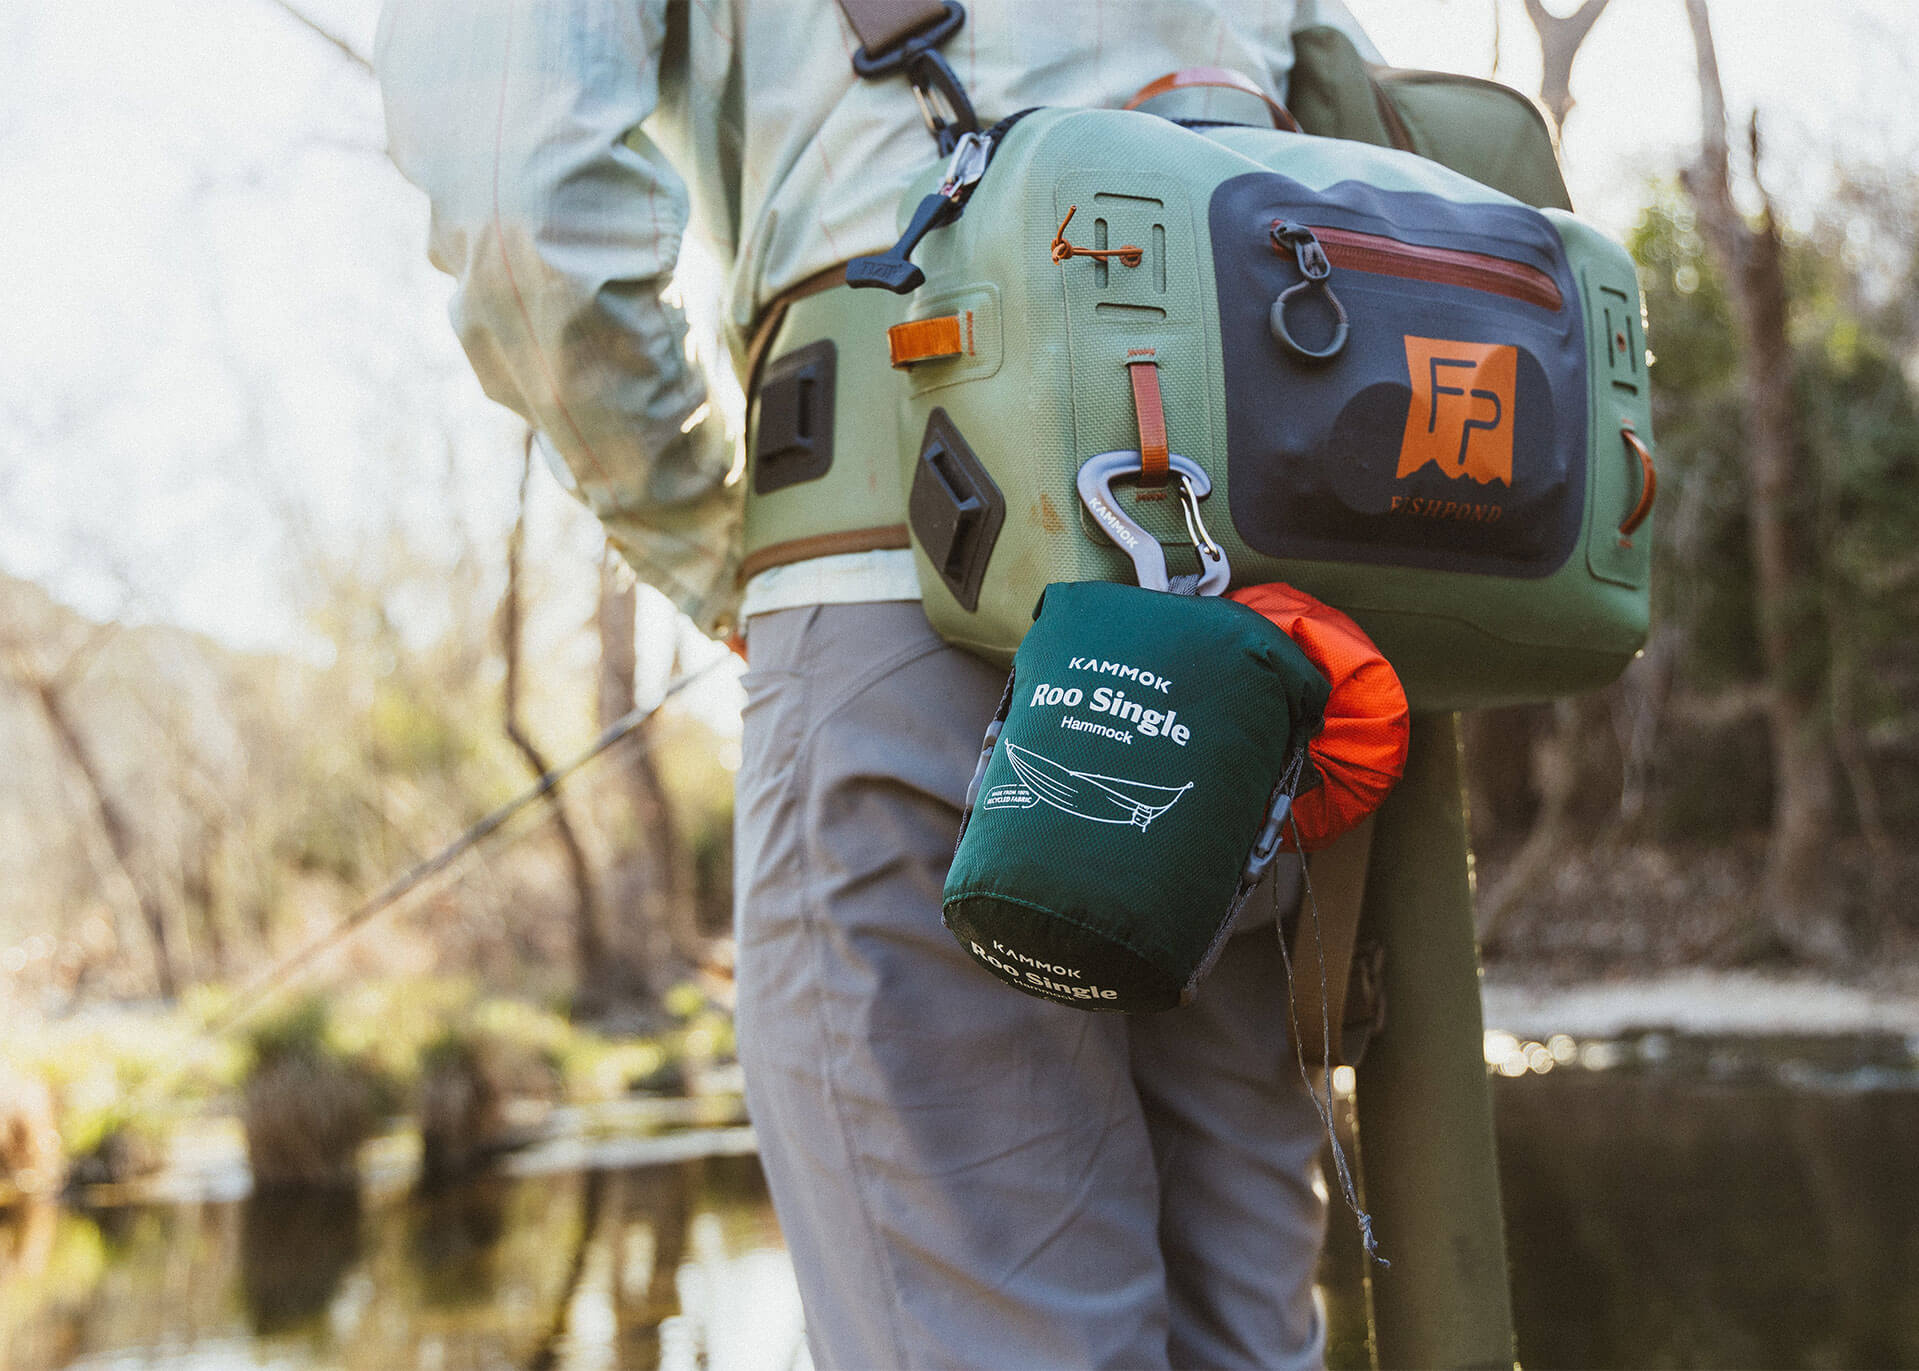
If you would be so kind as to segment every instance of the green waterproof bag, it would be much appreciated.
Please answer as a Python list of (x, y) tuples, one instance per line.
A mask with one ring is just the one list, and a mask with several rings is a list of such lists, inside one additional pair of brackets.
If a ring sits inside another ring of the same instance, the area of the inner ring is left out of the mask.
[[(902, 289), (924, 272), (887, 344), (907, 379), (901, 422), (902, 484), (926, 613), (944, 638), (994, 660), (1011, 658), (1048, 583), (1124, 577), (1130, 552), (1072, 498), (1086, 463), (1119, 450), (1155, 458), (1117, 502), (1150, 539), (1186, 552), (1192, 506), (1166, 468), (1169, 452), (1201, 475), (1187, 482), (1239, 585), (1285, 581), (1352, 615), (1393, 663), (1416, 710), (1471, 708), (1571, 694), (1610, 682), (1642, 645), (1648, 626), (1653, 473), (1645, 342), (1635, 268), (1623, 248), (1562, 208), (1536, 208), (1413, 153), (1336, 138), (1236, 127), (1197, 131), (1137, 111), (1040, 109), (976, 137), (927, 191), (899, 249), (848, 265), (849, 283)], [(1401, 90), (1400, 122), (1473, 92), (1435, 86)]]
[(943, 899), (945, 923), (981, 966), (1026, 993), (1087, 1009), (1155, 1012), (1185, 1003), (1222, 945), (1246, 894), (1273, 859), (1286, 813), (1327, 700), (1328, 683), (1287, 635), (1259, 613), (1231, 601), (1100, 582), (1051, 584), (1017, 652), (999, 715), (988, 730)]

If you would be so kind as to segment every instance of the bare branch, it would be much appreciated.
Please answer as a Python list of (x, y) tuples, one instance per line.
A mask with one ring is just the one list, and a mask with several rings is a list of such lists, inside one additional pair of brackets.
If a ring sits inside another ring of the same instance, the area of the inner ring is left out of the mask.
[(1724, 180), (1729, 159), (1725, 100), (1705, 0), (1686, 0), (1686, 9), (1694, 40), (1701, 100), (1702, 135), (1701, 160), (1707, 173)]
[(1765, 903), (1773, 934), (1783, 946), (1819, 961), (1845, 959), (1849, 935), (1832, 911), (1825, 866), (1835, 825), (1834, 754), (1821, 690), (1829, 683), (1811, 679), (1797, 665), (1796, 644), (1829, 633), (1817, 593), (1818, 553), (1794, 512), (1792, 495), (1809, 485), (1795, 396), (1796, 364), (1788, 330), (1789, 299), (1781, 236), (1760, 176), (1757, 120), (1747, 130), (1762, 214), (1749, 225), (1733, 200), (1726, 111), (1706, 0), (1685, 0), (1696, 49), (1702, 120), (1699, 158), (1681, 173), (1707, 247), (1726, 278), (1741, 347), (1745, 500), (1752, 559), (1755, 624), (1765, 664), (1773, 782), (1773, 815)]
[(59, 680), (33, 666), (17, 642), (9, 642), (5, 665), (6, 674), (34, 705), (59, 750), (83, 782), (101, 832), (108, 842), (115, 867), (139, 910), (151, 944), (156, 985), (163, 999), (172, 1001), (180, 988), (175, 953), (169, 941), (169, 912), (153, 887), (138, 874), (137, 832), (128, 812), (110, 787), (89, 741), (82, 733), (71, 698)]
[[(508, 541), (506, 585), (500, 603), (498, 623), (505, 668), (503, 692), (503, 731), (537, 778), (553, 770), (520, 718), (522, 650), (521, 631), (523, 617), (522, 576), (529, 487), (533, 465), (533, 430), (526, 430), (516, 520)], [(580, 1001), (592, 1010), (604, 1010), (618, 990), (608, 985), (610, 972), (605, 935), (601, 925), (600, 903), (590, 863), (565, 802), (557, 792), (547, 796), (574, 883), (577, 901), (575, 935)]]
[(1526, 12), (1540, 40), (1542, 55), (1541, 99), (1553, 116), (1556, 130), (1563, 131), (1563, 125), (1575, 102), (1570, 91), (1570, 75), (1578, 50), (1610, 0), (1586, 0), (1571, 15), (1559, 16), (1547, 10), (1542, 0), (1525, 0)]

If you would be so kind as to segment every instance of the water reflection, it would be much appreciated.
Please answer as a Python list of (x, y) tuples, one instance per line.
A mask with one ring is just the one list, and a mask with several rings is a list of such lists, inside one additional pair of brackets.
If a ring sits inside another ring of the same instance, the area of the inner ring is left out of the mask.
[(1919, 1087), (1909, 1070), (1862, 1078), (1854, 1067), (1830, 1071), (1797, 1056), (1778, 1061), (1664, 1040), (1631, 1067), (1499, 1080), (1495, 1100), (1521, 1361), (1530, 1368), (1622, 1366), (1919, 1367)]
[(301, 1331), (323, 1320), (347, 1272), (360, 1257), (361, 1200), (357, 1191), (282, 1187), (257, 1191), (241, 1203), (239, 1259), (241, 1293), (252, 1332), (261, 1338)]
[(803, 1335), (798, 1299), (754, 1159), (719, 1157), (661, 1166), (487, 1179), (416, 1194), (261, 1192), (243, 1201), (73, 1211), (44, 1204), (0, 1214), (0, 1366), (12, 1371), (123, 1366), (129, 1353), (143, 1366), (468, 1370), (791, 1366)]
[(407, 1256), (419, 1282), (422, 1304), (429, 1309), (452, 1311), (490, 1302), (496, 1295), (501, 1241), (506, 1231), (510, 1185), (496, 1177), (485, 1177), (463, 1184), (438, 1186), (418, 1196), (406, 1208)]
[[(0, 1369), (15, 1371), (76, 1367), (232, 1368), (612, 1371), (616, 1368), (782, 1371), (807, 1365), (797, 1293), (755, 1159), (743, 1156), (500, 1176), (415, 1194), (396, 1191), (70, 1210), (43, 1203), (0, 1212)], [(1919, 1049), (1901, 1040), (1759, 1043), (1648, 1036), (1614, 1043), (1490, 1043), (1520, 1354), (1526, 1367), (1919, 1366)], [(1361, 1254), (1348, 1216), (1336, 1207), (1323, 1270), (1333, 1367), (1366, 1364)]]

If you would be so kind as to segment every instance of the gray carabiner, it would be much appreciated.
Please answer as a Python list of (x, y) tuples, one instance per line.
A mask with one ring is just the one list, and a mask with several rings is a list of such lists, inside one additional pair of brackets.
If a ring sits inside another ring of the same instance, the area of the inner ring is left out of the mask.
[[(1095, 455), (1082, 464), (1076, 477), (1076, 487), (1083, 505), (1132, 562), (1141, 587), (1166, 592), (1170, 587), (1164, 550), (1153, 536), (1121, 510), (1111, 491), (1115, 477), (1138, 474), (1142, 468), (1141, 454), (1136, 450), (1115, 450)], [(1182, 507), (1200, 562), (1201, 572), (1197, 594), (1219, 595), (1227, 588), (1231, 573), (1227, 558), (1199, 519), (1197, 502), (1211, 494), (1212, 480), (1198, 464), (1177, 454), (1169, 454), (1169, 466), (1180, 478)]]
[(1198, 496), (1191, 481), (1181, 473), (1181, 503), (1187, 529), (1200, 561), (1200, 576), (1194, 593), (1201, 595), (1223, 595), (1230, 584), (1231, 569), (1223, 549), (1215, 542), (1205, 524), (1198, 503)]

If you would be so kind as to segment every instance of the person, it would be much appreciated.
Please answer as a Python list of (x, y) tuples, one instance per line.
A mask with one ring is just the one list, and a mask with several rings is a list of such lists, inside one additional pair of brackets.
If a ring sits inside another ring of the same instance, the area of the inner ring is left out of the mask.
[[(714, 636), (743, 629), (749, 663), (736, 810), (738, 1040), (765, 1171), (798, 1277), (815, 1364), (824, 1367), (1310, 1367), (1324, 1360), (1324, 1330), (1312, 1283), (1326, 1212), (1314, 1161), (1323, 1135), (1291, 1048), (1275, 912), (1297, 894), (1296, 866), (1250, 912), (1192, 1006), (1152, 1017), (1093, 1014), (1015, 993), (978, 970), (940, 924), (940, 894), (966, 788), (1005, 674), (937, 639), (922, 615), (910, 551), (846, 551), (761, 570), (742, 589), (739, 448), (687, 347), (684, 317), (666, 298), (689, 222), (728, 268), (725, 328), (737, 360), (769, 300), (848, 258), (890, 247), (902, 192), (938, 156), (904, 80), (860, 80), (849, 67), (857, 36), (834, 0), (387, 0), (375, 49), (393, 161), (431, 200), (430, 258), (456, 279), (450, 317), (486, 392), (524, 417), (635, 570)], [(1283, 99), (1295, 27), (1335, 22), (1377, 58), (1343, 7), (1320, 0), (973, 0), (944, 51), (984, 121), (1034, 105), (1115, 105), (1159, 75), (1196, 64), (1235, 68)]]

